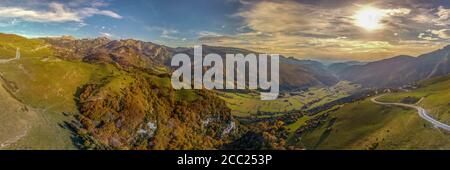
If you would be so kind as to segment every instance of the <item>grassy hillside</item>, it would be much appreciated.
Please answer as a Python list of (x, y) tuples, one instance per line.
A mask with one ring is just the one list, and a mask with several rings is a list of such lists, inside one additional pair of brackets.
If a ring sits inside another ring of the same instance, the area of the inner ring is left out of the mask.
[(440, 77), (420, 82), (419, 84), (420, 88), (418, 89), (407, 92), (389, 94), (380, 99), (380, 101), (395, 102), (402, 102), (406, 98), (410, 97), (419, 99), (422, 98), (424, 99), (418, 104), (424, 108), (435, 118), (443, 123), (450, 124), (450, 76), (443, 76), (445, 77)]
[(21, 139), (27, 134), (30, 129), (31, 131), (29, 124), (36, 120), (37, 114), (32, 110), (31, 110), (22, 103), (12, 96), (8, 90), (4, 88), (3, 83), (0, 87), (0, 98), (3, 100), (0, 100), (0, 116), (0, 123), (2, 128), (0, 128), (0, 148), (4, 148), (9, 146), (15, 143)]
[[(4, 49), (15, 56), (16, 48), (20, 48), (21, 56), (19, 60), (12, 61), (0, 64), (0, 71), (5, 88), (12, 93), (9, 94), (25, 105), (31, 110), (35, 111), (37, 115), (36, 119), (27, 123), (30, 127), (27, 135), (9, 147), (13, 148), (32, 149), (74, 149), (71, 139), (69, 131), (61, 127), (61, 124), (69, 118), (62, 113), (73, 114), (77, 113), (74, 97), (78, 87), (92, 81), (97, 81), (108, 75), (116, 71), (113, 67), (97, 65), (92, 65), (80, 62), (73, 62), (61, 60), (53, 56), (52, 50), (41, 40), (32, 40), (12, 35), (8, 35), (0, 34), (0, 47), (6, 47)], [(12, 102), (3, 102), (1, 106), (3, 108), (11, 106)], [(12, 114), (6, 112), (4, 114)]]
[[(294, 143), (310, 149), (450, 149), (450, 133), (435, 128), (427, 122), (421, 119), (415, 110), (393, 106), (383, 106), (372, 103), (369, 98), (366, 100), (341, 106), (340, 108), (334, 111), (329, 111), (329, 116), (322, 120), (318, 127), (302, 133)], [(448, 91), (450, 87), (450, 77), (444, 77), (442, 78), (421, 82), (422, 88), (409, 92), (395, 93), (386, 95), (379, 101), (392, 102), (400, 102), (407, 97), (414, 97), (418, 98), (425, 97), (420, 105), (427, 109), (431, 113), (445, 122), (447, 120), (449, 107), (448, 102), (450, 98)], [(308, 124), (304, 122), (304, 127)]]
[(336, 111), (331, 113), (324, 123), (312, 131), (304, 133), (296, 144), (304, 146), (309, 149), (450, 149), (450, 135), (446, 132), (436, 129), (419, 117), (415, 111), (408, 109), (395, 107), (381, 106), (372, 103), (368, 100), (351, 104), (344, 106)]

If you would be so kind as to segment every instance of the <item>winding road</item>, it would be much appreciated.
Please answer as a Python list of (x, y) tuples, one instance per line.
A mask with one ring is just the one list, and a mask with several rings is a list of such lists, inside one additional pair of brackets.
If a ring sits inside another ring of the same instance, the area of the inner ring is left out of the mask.
[[(433, 124), (435, 127), (443, 129), (447, 131), (450, 131), (450, 126), (446, 124), (440, 122), (431, 117), (424, 108), (414, 105), (407, 104), (401, 103), (389, 103), (381, 102), (377, 101), (377, 99), (385, 95), (380, 95), (382, 96), (375, 97), (371, 99), (372, 102), (377, 104), (384, 105), (392, 105), (405, 107), (412, 108), (417, 110), (420, 117), (425, 120)], [(419, 101), (418, 103), (420, 103)], [(422, 102), (422, 99), (421, 100)]]

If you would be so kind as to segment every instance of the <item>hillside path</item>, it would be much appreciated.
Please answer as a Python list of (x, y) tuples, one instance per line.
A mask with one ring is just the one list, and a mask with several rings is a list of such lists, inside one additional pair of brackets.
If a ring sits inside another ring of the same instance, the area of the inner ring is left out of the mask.
[(15, 60), (19, 60), (21, 56), (20, 51), (19, 47), (18, 49), (17, 47), (16, 53), (16, 57), (15, 58), (7, 59), (0, 59), (0, 64), (7, 63)]

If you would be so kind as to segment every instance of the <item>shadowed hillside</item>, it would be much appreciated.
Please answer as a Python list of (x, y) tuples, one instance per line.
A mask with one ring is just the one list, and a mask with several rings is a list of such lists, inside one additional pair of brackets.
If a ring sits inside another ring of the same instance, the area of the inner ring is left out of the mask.
[(339, 77), (339, 78), (361, 84), (367, 87), (398, 87), (410, 83), (434, 77), (447, 75), (450, 71), (450, 63), (449, 59), (450, 55), (450, 45), (444, 48), (418, 57), (400, 56), (384, 60), (369, 63), (365, 65), (355, 65), (342, 69), (338, 69), (336, 73)]

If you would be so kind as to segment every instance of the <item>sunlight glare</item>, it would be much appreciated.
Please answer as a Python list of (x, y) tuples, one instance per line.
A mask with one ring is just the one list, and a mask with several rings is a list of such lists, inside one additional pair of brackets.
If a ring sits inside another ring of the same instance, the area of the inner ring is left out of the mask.
[(383, 24), (381, 23), (382, 19), (386, 16), (386, 14), (383, 10), (371, 7), (366, 7), (362, 9), (358, 11), (357, 11), (354, 17), (355, 21), (355, 25), (356, 25), (370, 31), (375, 30), (381, 29), (383, 28)]

